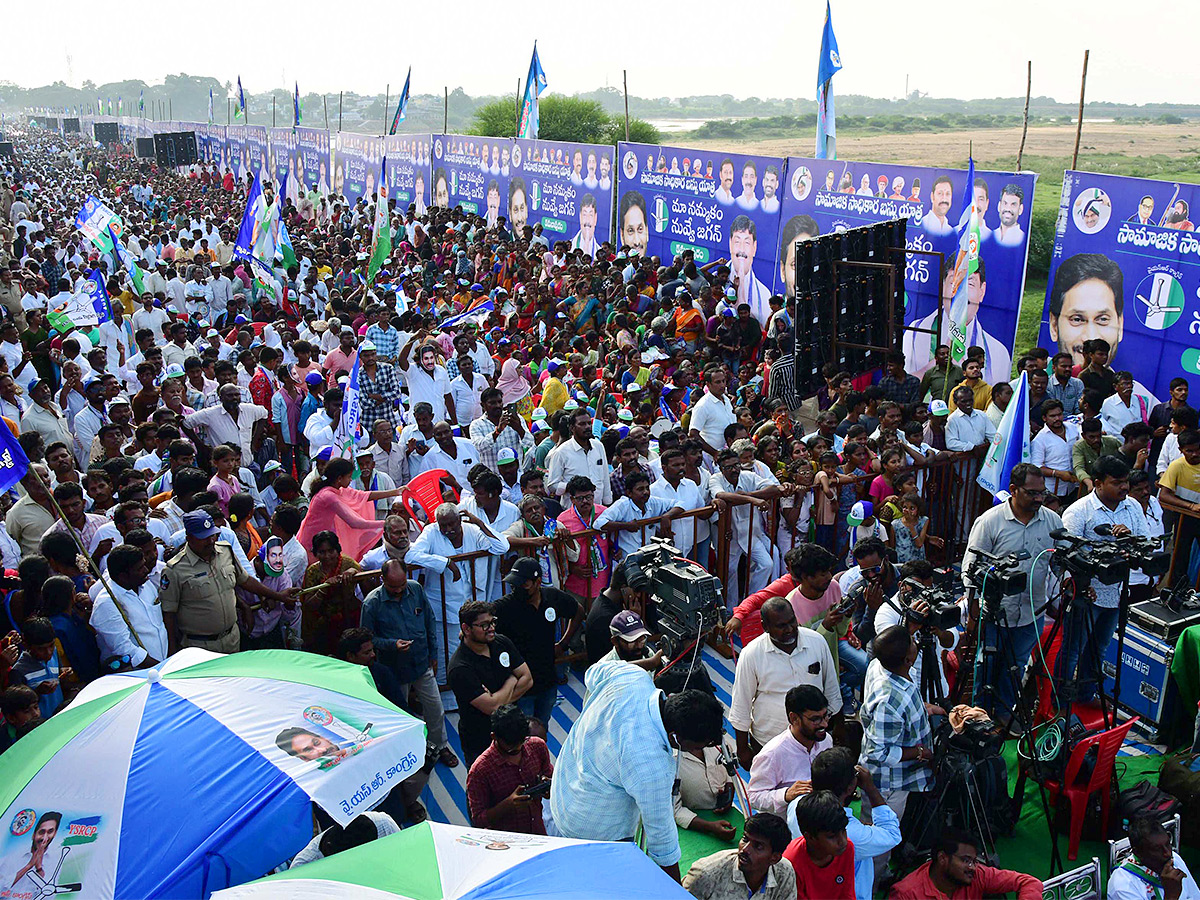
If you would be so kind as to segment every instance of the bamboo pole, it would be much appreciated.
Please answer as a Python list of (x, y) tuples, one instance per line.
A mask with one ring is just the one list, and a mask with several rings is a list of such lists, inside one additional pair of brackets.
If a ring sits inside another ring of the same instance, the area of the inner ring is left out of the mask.
[(625, 116), (625, 140), (628, 142), (630, 138), (629, 121), (629, 107), (628, 100), (627, 77), (627, 71), (623, 69), (623, 85)]
[(1072, 169), (1076, 169), (1080, 146), (1083, 116), (1084, 112), (1087, 70), (1090, 50), (1085, 50), (1082, 74), (1081, 79), (1081, 89), (1075, 142), (1072, 163)]
[(329, 125), (328, 112), (327, 95), (323, 95), (324, 118), (325, 120), (325, 128), (328, 132)]
[(342, 121), (343, 91), (339, 91), (338, 118), (338, 132), (342, 131)]
[(514, 133), (516, 137), (520, 137), (521, 100), (520, 92), (521, 84), (521, 79), (518, 77), (515, 98), (515, 129)]
[(382, 135), (386, 136), (388, 132), (388, 111), (390, 104), (390, 83), (387, 83), (385, 89), (385, 103), (383, 109), (383, 130)]
[(446, 133), (448, 129), (448, 85), (444, 87), (444, 110), (443, 129), (443, 133)]
[(1027, 90), (1024, 109), (1023, 127), (1021, 140), (1017, 158), (1017, 172), (1021, 171), (1022, 165), (1023, 151), (1025, 146), (1028, 127), (1031, 90), (1032, 60), (1027, 61)]

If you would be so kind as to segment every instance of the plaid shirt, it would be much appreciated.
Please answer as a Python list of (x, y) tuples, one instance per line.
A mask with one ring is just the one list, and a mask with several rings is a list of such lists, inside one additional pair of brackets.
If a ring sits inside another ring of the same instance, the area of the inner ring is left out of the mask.
[(508, 797), (519, 786), (529, 786), (552, 776), (553, 767), (546, 744), (539, 737), (527, 737), (520, 763), (515, 765), (510, 762), (491, 744), (473, 763), (467, 776), (466, 791), (471, 822), (475, 827), (529, 834), (546, 835), (542, 812), (542, 801), (536, 800), (526, 805), (515, 807), (507, 814), (488, 821), (485, 817), (486, 812)]
[[(613, 498), (618, 498), (624, 495), (625, 491), (624, 488), (626, 477), (623, 472), (622, 466), (619, 464), (613, 467), (613, 471), (610, 477), (610, 482)], [(651, 483), (655, 481), (655, 476), (649, 468), (637, 462), (636, 469), (645, 473), (650, 479)]]
[(519, 464), (523, 461), (525, 453), (533, 448), (533, 438), (527, 427), (520, 435), (513, 427), (507, 427), (493, 440), (496, 425), (485, 414), (471, 422), (467, 433), (475, 447), (479, 457), (479, 461), (493, 471), (498, 471), (498, 454), (501, 449), (512, 449)]
[(448, 376), (451, 380), (457, 377), (460, 373), (456, 355), (451, 355), (446, 358), (445, 367)]
[(378, 357), (383, 358), (398, 359), (399, 353), (399, 332), (394, 328), (383, 329), (377, 324), (373, 324), (366, 330), (366, 338), (375, 344)]
[(918, 760), (901, 761), (902, 749), (915, 746), (931, 747), (931, 729), (919, 688), (908, 678), (898, 676), (882, 668), (877, 659), (868, 668), (860, 717), (864, 731), (860, 762), (870, 771), (880, 791), (899, 790), (926, 791), (933, 783), (933, 768)]
[(921, 380), (908, 373), (903, 380), (896, 379), (890, 374), (883, 377), (878, 384), (883, 391), (886, 399), (904, 405), (915, 403), (921, 398)]
[[(360, 366), (359, 377), (359, 390), (361, 401), (360, 423), (365, 434), (371, 434), (375, 422), (381, 419), (388, 421), (394, 428), (400, 424), (400, 412), (398, 406), (401, 396), (399, 379), (393, 366), (385, 363), (377, 363), (376, 376), (372, 379), (365, 369)], [(370, 398), (370, 394), (379, 394), (385, 398), (384, 403)]]

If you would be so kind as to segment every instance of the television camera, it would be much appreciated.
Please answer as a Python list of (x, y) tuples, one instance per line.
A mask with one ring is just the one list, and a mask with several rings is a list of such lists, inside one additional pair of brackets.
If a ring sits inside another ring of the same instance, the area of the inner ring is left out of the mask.
[(1024, 551), (1002, 555), (994, 555), (982, 550), (973, 550), (974, 555), (966, 574), (968, 582), (977, 593), (983, 611), (998, 609), (1003, 598), (1024, 592), (1028, 585), (1028, 573), (1021, 571), (1021, 563), (1031, 557)]
[[(936, 571), (934, 585), (927, 586), (915, 577), (909, 577), (901, 580), (899, 593), (903, 606), (902, 615), (905, 624), (915, 624), (920, 627), (930, 626), (939, 630), (949, 630), (961, 625), (962, 615), (954, 588), (954, 575), (952, 571), (941, 570)], [(916, 608), (917, 601), (923, 602), (923, 608)]]
[(1086, 586), (1093, 579), (1108, 585), (1120, 584), (1127, 578), (1130, 569), (1138, 569), (1151, 577), (1163, 576), (1169, 567), (1170, 557), (1162, 548), (1162, 537), (1151, 538), (1130, 534), (1112, 537), (1112, 526), (1106, 523), (1094, 527), (1097, 534), (1112, 538), (1106, 541), (1094, 541), (1069, 534), (1065, 529), (1055, 529), (1050, 536), (1066, 545), (1057, 547), (1052, 560), (1052, 568), (1059, 573), (1069, 573), (1079, 586)]
[(626, 580), (630, 588), (648, 592), (656, 602), (659, 629), (663, 637), (663, 650), (668, 659), (673, 659), (694, 641), (701, 640), (713, 628), (721, 624), (724, 616), (723, 591), (720, 579), (707, 572), (702, 566), (684, 557), (668, 538), (654, 537), (644, 546), (629, 554), (624, 561)]

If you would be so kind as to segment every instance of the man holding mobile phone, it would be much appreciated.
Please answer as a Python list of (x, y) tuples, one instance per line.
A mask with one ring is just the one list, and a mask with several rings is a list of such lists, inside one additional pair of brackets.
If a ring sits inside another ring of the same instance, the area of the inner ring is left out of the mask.
[(491, 716), (492, 742), (469, 769), (466, 786), (469, 812), (473, 826), (530, 834), (546, 835), (542, 812), (542, 801), (548, 798), (553, 766), (545, 741), (529, 734), (529, 718), (516, 704), (508, 704), (498, 708)]

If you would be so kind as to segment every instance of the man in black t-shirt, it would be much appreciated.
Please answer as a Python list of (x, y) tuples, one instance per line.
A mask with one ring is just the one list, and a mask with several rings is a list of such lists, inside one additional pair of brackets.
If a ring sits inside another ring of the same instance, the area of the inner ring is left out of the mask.
[[(512, 591), (496, 603), (497, 631), (512, 641), (527, 662), (533, 681), (532, 687), (519, 704), (526, 714), (535, 717), (548, 727), (558, 694), (557, 675), (554, 664), (556, 653), (565, 652), (569, 642), (581, 623), (583, 614), (582, 606), (567, 592), (543, 583), (541, 562), (535, 557), (520, 557), (503, 580), (512, 587)], [(562, 638), (558, 640), (558, 629), (561, 622), (564, 629)]]
[(528, 666), (512, 641), (496, 634), (496, 617), (492, 604), (480, 601), (468, 601), (462, 605), (459, 614), (461, 643), (449, 662), (447, 680), (459, 704), (459, 733), (467, 769), (491, 742), (490, 715), (501, 706), (516, 702), (532, 687), (533, 681)]

